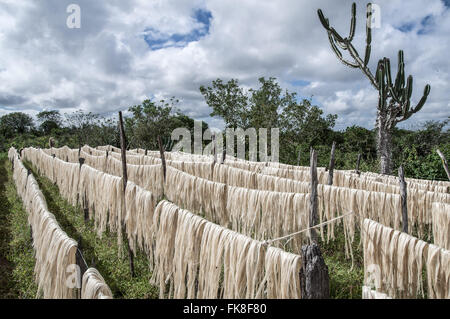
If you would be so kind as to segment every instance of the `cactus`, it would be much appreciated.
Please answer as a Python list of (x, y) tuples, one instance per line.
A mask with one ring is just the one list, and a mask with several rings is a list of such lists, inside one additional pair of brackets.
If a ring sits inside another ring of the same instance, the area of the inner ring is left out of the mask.
[[(388, 174), (392, 171), (391, 152), (391, 133), (396, 124), (408, 119), (415, 113), (421, 110), (426, 101), (431, 89), (429, 84), (426, 85), (422, 97), (415, 107), (411, 107), (411, 98), (413, 86), (413, 78), (410, 74), (405, 81), (404, 60), (404, 55), (401, 49), (398, 54), (398, 63), (397, 74), (394, 82), (392, 82), (390, 63), (389, 59), (385, 57), (379, 60), (376, 69), (375, 76), (368, 67), (371, 51), (371, 44), (372, 36), (371, 32), (372, 4), (368, 3), (366, 9), (366, 42), (364, 60), (361, 59), (357, 51), (351, 43), (354, 37), (356, 22), (356, 4), (353, 3), (351, 9), (350, 31), (348, 37), (342, 37), (334, 28), (330, 26), (329, 20), (325, 17), (321, 9), (318, 9), (318, 16), (321, 23), (326, 30), (331, 47), (336, 56), (343, 64), (353, 68), (359, 68), (368, 78), (374, 88), (379, 92), (379, 96), (376, 125), (378, 131), (378, 135), (377, 143), (378, 153), (381, 158), (381, 173)], [(348, 52), (353, 61), (345, 59), (339, 49), (348, 51)]]

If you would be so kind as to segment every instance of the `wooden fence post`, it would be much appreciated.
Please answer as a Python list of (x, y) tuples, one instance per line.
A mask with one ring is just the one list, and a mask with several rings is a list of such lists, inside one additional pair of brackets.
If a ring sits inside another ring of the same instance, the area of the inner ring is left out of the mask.
[[(310, 163), (310, 172), (311, 176), (310, 189), (311, 187), (310, 196), (310, 206), (309, 223), (309, 227), (315, 226), (318, 222), (318, 214), (317, 187), (318, 183), (317, 174), (317, 153), (313, 148), (311, 152)], [(316, 229), (311, 229), (310, 232), (311, 241), (317, 243), (317, 239), (318, 237)]]
[(164, 181), (165, 183), (166, 177), (166, 164), (164, 152), (165, 151), (163, 146), (162, 141), (160, 136), (158, 136), (158, 142), (162, 164), (163, 173)]
[(212, 135), (213, 150), (213, 154), (214, 158), (213, 160), (214, 166), (217, 162), (217, 154), (216, 145), (215, 134)]
[(224, 146), (222, 153), (222, 164), (226, 163), (225, 162), (226, 156), (226, 149)]
[[(123, 122), (122, 112), (120, 110), (119, 113), (119, 127), (120, 133), (121, 155), (122, 162), (123, 180), (123, 191), (125, 197), (125, 193), (127, 185), (127, 173), (126, 150), (126, 141)], [(131, 276), (135, 278), (134, 263), (134, 257), (130, 247), (127, 239), (127, 246), (129, 257), (129, 261)], [(126, 231), (122, 231), (123, 234), (126, 234)], [(124, 225), (122, 225), (122, 229), (125, 229)]]
[(360, 174), (360, 169), (359, 171), (360, 166), (361, 154), (360, 152), (358, 155), (356, 166), (356, 172), (359, 176)]
[(443, 153), (438, 149), (436, 150), (442, 161), (443, 166), (449, 180), (450, 180), (450, 172), (449, 170), (447, 161)]
[[(325, 299), (329, 298), (329, 278), (328, 269), (322, 256), (318, 243), (318, 236), (315, 228), (310, 230), (312, 244), (302, 246), (302, 266), (300, 270), (300, 282), (302, 298), (305, 299)], [(311, 148), (311, 157), (310, 161), (311, 167), (311, 187), (310, 198), (311, 202), (310, 213), (310, 223), (309, 228), (317, 224), (318, 220), (317, 189), (317, 153)]]
[(400, 187), (401, 202), (402, 216), (402, 230), (404, 233), (408, 233), (408, 222), (407, 201), (407, 185), (404, 178), (404, 170), (402, 165), (401, 164), (398, 170)]
[[(86, 195), (86, 190), (82, 189), (83, 190), (79, 191), (84, 193), (83, 202), (83, 206), (84, 218), (85, 224), (89, 219), (89, 213), (88, 204), (86, 200), (87, 196)], [(80, 171), (82, 167), (82, 166), (85, 162), (85, 158), (79, 157)], [(79, 200), (80, 193), (78, 193), (78, 198)]]
[(332, 144), (331, 155), (329, 164), (328, 181), (328, 185), (333, 185), (333, 179), (335, 160), (335, 149), (336, 143), (334, 140)]

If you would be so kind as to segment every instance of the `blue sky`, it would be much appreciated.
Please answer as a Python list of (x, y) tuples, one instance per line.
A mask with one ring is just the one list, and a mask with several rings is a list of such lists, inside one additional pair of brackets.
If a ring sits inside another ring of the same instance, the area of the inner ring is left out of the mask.
[[(351, 1), (299, 0), (262, 1), (252, 0), (196, 0), (192, 1), (132, 0), (93, 1), (85, 0), (52, 0), (30, 1), (1, 0), (0, 6), (0, 115), (14, 111), (23, 111), (33, 115), (44, 109), (59, 109), (63, 113), (80, 109), (112, 115), (150, 97), (158, 100), (175, 96), (181, 100), (178, 108), (192, 117), (206, 121), (213, 127), (221, 128), (223, 124), (220, 119), (208, 117), (210, 112), (199, 91), (200, 85), (209, 85), (216, 78), (228, 79), (235, 78), (247, 89), (257, 86), (258, 77), (276, 77), (283, 88), (297, 92), (299, 97), (313, 97), (313, 103), (321, 107), (325, 113), (339, 114), (336, 128), (342, 129), (353, 124), (373, 128), (376, 112), (377, 94), (360, 70), (351, 69), (341, 64), (330, 49), (326, 33), (318, 20), (316, 12), (320, 7), (334, 27), (345, 35), (349, 29)], [(406, 73), (414, 75), (413, 104), (419, 100), (426, 82), (431, 84), (431, 95), (423, 110), (401, 125), (410, 128), (416, 128), (426, 121), (444, 119), (450, 115), (450, 64), (447, 59), (450, 48), (450, 0), (429, 0), (391, 1), (383, 0), (376, 3), (380, 9), (380, 27), (373, 30), (372, 55), (369, 65), (373, 72), (379, 58), (389, 57), (395, 73), (398, 49), (403, 49), (405, 53)], [(355, 47), (363, 55), (365, 39), (365, 3), (358, 2)], [(81, 29), (70, 29), (66, 27), (67, 5), (77, 3), (81, 9)]]
[(209, 29), (212, 17), (211, 12), (207, 10), (199, 8), (195, 8), (197, 9), (193, 9), (192, 18), (198, 23), (198, 27), (194, 28), (186, 33), (172, 33), (174, 34), (164, 33), (166, 34), (160, 32), (156, 29), (152, 28), (145, 29), (143, 37), (146, 42), (151, 50), (157, 50), (165, 48), (174, 47), (184, 47), (191, 42), (197, 41), (209, 33)]

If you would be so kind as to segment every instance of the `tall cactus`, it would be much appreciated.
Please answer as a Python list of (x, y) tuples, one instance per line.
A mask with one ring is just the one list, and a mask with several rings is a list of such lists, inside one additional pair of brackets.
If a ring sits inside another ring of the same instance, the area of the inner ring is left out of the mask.
[[(371, 30), (372, 6), (369, 2), (367, 5), (366, 24), (366, 42), (364, 59), (361, 59), (357, 51), (351, 43), (355, 34), (356, 18), (356, 4), (353, 3), (351, 9), (351, 19), (349, 37), (342, 37), (334, 28), (330, 26), (329, 21), (324, 15), (321, 9), (318, 9), (318, 13), (319, 19), (325, 29), (326, 29), (331, 47), (339, 60), (344, 64), (353, 68), (359, 68), (368, 78), (373, 87), (379, 92), (379, 98), (377, 110), (377, 117), (375, 125), (377, 129), (377, 150), (380, 161), (380, 172), (383, 174), (390, 174), (392, 170), (392, 130), (396, 124), (408, 119), (422, 108), (425, 103), (430, 92), (430, 85), (426, 85), (422, 97), (416, 106), (411, 108), (411, 104), (410, 100), (413, 86), (413, 78), (410, 74), (405, 81), (404, 62), (403, 52), (401, 49), (398, 54), (398, 65), (397, 74), (394, 82), (392, 82), (390, 63), (389, 59), (385, 57), (379, 60), (375, 75), (375, 77), (368, 67), (371, 51)], [(354, 61), (346, 60), (343, 56), (340, 50), (347, 50)]]

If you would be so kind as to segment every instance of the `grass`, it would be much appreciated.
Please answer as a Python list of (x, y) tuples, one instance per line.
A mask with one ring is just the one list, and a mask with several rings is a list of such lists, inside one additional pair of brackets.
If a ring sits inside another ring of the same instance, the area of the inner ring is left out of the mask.
[(18, 196), (16, 190), (12, 177), (11, 165), (7, 159), (6, 154), (1, 154), (0, 157), (0, 299), (13, 298), (37, 298), (37, 286), (34, 281), (34, 276), (33, 274), (35, 262), (32, 244), (31, 232), (27, 220), (27, 214), (22, 205), (22, 202)]
[(111, 289), (114, 298), (158, 298), (158, 289), (150, 285), (149, 281), (151, 276), (149, 265), (147, 258), (143, 253), (138, 252), (134, 259), (135, 272), (136, 276), (131, 277), (126, 246), (126, 242), (124, 242), (124, 256), (120, 257), (118, 255), (119, 248), (116, 235), (105, 231), (100, 238), (94, 229), (93, 222), (89, 221), (86, 223), (84, 219), (84, 214), (80, 207), (75, 207), (62, 198), (57, 187), (48, 179), (39, 175), (30, 164), (25, 162), (25, 166), (31, 169), (38, 183), (41, 190), (46, 198), (49, 211), (55, 215), (56, 219), (64, 231), (72, 238), (78, 241), (80, 249), (89, 267), (94, 267), (98, 269)]
[(345, 256), (345, 240), (342, 225), (335, 227), (335, 239), (328, 242), (321, 242), (320, 245), (321, 251), (329, 271), (330, 281), (330, 298), (341, 299), (362, 299), (362, 288), (364, 276), (364, 266), (363, 253), (359, 244), (360, 240), (360, 233), (355, 231), (355, 238), (352, 244), (353, 257), (353, 261)]

